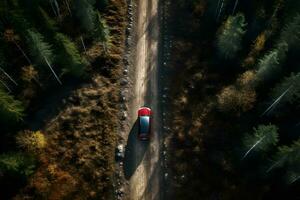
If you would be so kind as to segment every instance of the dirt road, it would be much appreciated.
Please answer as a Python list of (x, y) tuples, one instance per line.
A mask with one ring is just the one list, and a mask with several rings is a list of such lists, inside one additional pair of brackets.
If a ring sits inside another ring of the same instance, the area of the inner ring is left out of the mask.
[[(135, 35), (135, 45), (133, 50), (135, 55), (133, 63), (134, 74), (133, 81), (133, 97), (130, 104), (131, 127), (132, 127), (128, 137), (125, 155), (124, 170), (125, 168), (125, 176), (129, 181), (130, 199), (135, 200), (156, 200), (161, 198), (161, 191), (160, 180), (161, 176), (160, 153), (160, 132), (158, 102), (158, 53), (159, 31), (158, 4), (158, 0), (137, 0), (137, 17)], [(153, 136), (150, 142), (142, 142), (137, 139), (137, 126), (136, 122), (137, 116), (137, 109), (142, 106), (147, 106), (151, 108), (154, 114), (153, 129)]]

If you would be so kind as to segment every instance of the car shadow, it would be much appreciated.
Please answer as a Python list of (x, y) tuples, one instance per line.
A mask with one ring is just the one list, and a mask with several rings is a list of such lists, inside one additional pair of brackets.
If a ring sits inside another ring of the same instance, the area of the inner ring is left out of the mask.
[(129, 134), (127, 142), (125, 149), (124, 166), (124, 175), (127, 180), (129, 180), (136, 170), (139, 165), (143, 159), (144, 155), (147, 150), (149, 145), (149, 141), (140, 141), (137, 136), (138, 132), (138, 120), (136, 120)]

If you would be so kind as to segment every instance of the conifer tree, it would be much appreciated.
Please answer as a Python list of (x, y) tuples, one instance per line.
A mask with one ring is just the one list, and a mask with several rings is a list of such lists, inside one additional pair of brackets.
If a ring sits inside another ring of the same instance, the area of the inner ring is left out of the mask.
[(277, 168), (281, 168), (284, 167), (288, 170), (286, 170), (285, 179), (286, 179), (288, 183), (292, 183), (296, 181), (300, 178), (300, 140), (296, 140), (291, 146), (283, 146), (279, 147), (278, 151), (274, 157), (274, 158), (271, 165), (267, 170), (268, 173)]
[(24, 108), (21, 102), (17, 100), (15, 100), (12, 96), (8, 94), (2, 89), (0, 89), (0, 121), (4, 123), (13, 124), (14, 124), (17, 122), (21, 121), (24, 115)]
[(95, 24), (96, 14), (90, 1), (86, 0), (74, 0), (74, 9), (76, 17), (79, 22), (80, 27), (86, 32), (91, 32), (91, 34), (94, 30)]
[(289, 77), (284, 78), (280, 83), (278, 83), (272, 91), (271, 93), (271, 97), (274, 99), (278, 98), (283, 93), (289, 88), (290, 88), (288, 92), (285, 95), (280, 101), (280, 104), (291, 103), (295, 102), (300, 99), (300, 73), (294, 74), (296, 73), (292, 73)]
[(246, 24), (245, 22), (245, 18), (243, 14), (240, 13), (234, 16), (229, 16), (225, 23), (221, 32), (217, 39), (217, 46), (219, 54), (226, 59), (233, 58), (241, 48), (241, 44), (242, 38), (245, 33), (245, 28)]
[(62, 84), (59, 78), (55, 72), (54, 71), (51, 65), (52, 65), (54, 58), (54, 56), (52, 48), (48, 43), (44, 41), (44, 37), (39, 33), (35, 31), (29, 30), (28, 33), (27, 42), (30, 49), (30, 53), (34, 60), (37, 65), (46, 66), (48, 66), (58, 82), (61, 84)]
[(62, 65), (63, 69), (63, 72), (72, 75), (76, 77), (80, 77), (84, 74), (85, 66), (87, 65), (87, 61), (81, 57), (79, 52), (74, 43), (66, 36), (60, 33), (57, 33), (55, 39), (57, 40), (58, 46), (58, 52), (59, 50), (60, 54), (58, 57), (58, 62)]
[(293, 45), (298, 45), (300, 41), (300, 15), (298, 14), (297, 16), (293, 18), (293, 20), (289, 23), (287, 25), (282, 32), (280, 37), (280, 41), (283, 42), (287, 43), (288, 47), (295, 46)]
[(251, 152), (259, 152), (261, 153), (269, 151), (272, 147), (276, 145), (278, 141), (278, 128), (274, 125), (260, 125), (256, 128), (254, 128), (254, 134), (252, 135), (246, 135), (243, 140), (243, 144), (245, 148), (245, 152), (243, 156), (243, 158), (247, 157)]
[(35, 162), (33, 158), (29, 156), (25, 155), (21, 153), (16, 153), (10, 152), (12, 153), (8, 153), (0, 155), (0, 173), (5, 175), (6, 174), (12, 174), (21, 176), (26, 177), (31, 176), (29, 175), (33, 174), (35, 166)]

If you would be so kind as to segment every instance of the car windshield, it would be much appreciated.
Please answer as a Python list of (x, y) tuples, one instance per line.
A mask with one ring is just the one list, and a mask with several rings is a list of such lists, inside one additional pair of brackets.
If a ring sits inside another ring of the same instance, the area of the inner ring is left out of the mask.
[(148, 133), (149, 131), (149, 124), (150, 126), (149, 122), (150, 120), (149, 116), (141, 116), (140, 119), (140, 128), (141, 128), (140, 132), (144, 134)]

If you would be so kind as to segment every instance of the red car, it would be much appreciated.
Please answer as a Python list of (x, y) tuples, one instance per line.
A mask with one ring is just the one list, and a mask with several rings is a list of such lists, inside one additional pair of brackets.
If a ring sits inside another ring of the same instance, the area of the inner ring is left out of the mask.
[(151, 130), (152, 112), (150, 108), (146, 107), (141, 107), (138, 111), (138, 120), (139, 126), (138, 135), (139, 139), (145, 141), (150, 139), (151, 131)]

